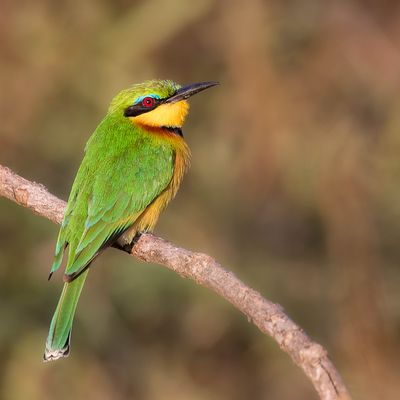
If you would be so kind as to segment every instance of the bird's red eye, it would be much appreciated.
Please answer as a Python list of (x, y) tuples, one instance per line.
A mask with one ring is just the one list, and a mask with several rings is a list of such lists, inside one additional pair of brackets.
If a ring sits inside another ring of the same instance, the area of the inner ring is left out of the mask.
[(145, 97), (142, 101), (142, 105), (145, 107), (149, 108), (154, 106), (155, 102), (155, 99), (152, 97)]

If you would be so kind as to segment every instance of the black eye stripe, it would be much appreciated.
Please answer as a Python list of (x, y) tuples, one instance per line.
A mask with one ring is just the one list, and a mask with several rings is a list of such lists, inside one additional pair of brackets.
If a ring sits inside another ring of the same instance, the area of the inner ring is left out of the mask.
[(165, 101), (161, 99), (151, 98), (155, 100), (154, 101), (153, 105), (149, 107), (150, 106), (147, 106), (143, 105), (143, 101), (147, 98), (144, 98), (143, 100), (138, 103), (128, 107), (124, 110), (124, 116), (127, 117), (134, 117), (139, 115), (150, 111), (155, 109), (157, 107)]

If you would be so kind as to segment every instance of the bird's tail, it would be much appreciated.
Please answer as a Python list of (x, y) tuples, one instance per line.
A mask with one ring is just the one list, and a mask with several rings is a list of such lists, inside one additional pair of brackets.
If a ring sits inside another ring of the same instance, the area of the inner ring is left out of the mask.
[(70, 345), (71, 331), (75, 312), (79, 297), (88, 272), (88, 269), (71, 282), (65, 283), (55, 312), (52, 319), (46, 344), (44, 356), (44, 361), (49, 361), (68, 356), (70, 349)]

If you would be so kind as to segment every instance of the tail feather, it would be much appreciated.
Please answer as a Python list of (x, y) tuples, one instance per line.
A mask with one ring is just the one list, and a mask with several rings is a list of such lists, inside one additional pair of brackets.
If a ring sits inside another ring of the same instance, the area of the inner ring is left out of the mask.
[(52, 348), (48, 347), (48, 343), (46, 342), (45, 352), (43, 356), (43, 360), (46, 362), (56, 360), (63, 357), (67, 357), (69, 356), (70, 348), (70, 344), (71, 330), (66, 341), (64, 348), (58, 349), (53, 350)]
[(79, 297), (87, 275), (88, 269), (74, 280), (64, 284), (63, 290), (55, 312), (52, 319), (44, 353), (44, 361), (49, 361), (68, 356), (70, 349), (71, 331), (75, 312)]

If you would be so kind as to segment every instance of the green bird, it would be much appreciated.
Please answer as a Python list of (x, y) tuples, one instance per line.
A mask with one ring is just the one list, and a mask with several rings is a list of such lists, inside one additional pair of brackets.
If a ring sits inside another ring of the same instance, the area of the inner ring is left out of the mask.
[(68, 356), (70, 349), (71, 329), (78, 300), (92, 261), (106, 248), (113, 245), (124, 248), (131, 245), (139, 234), (153, 229), (161, 212), (175, 195), (182, 181), (183, 176), (189, 165), (190, 151), (183, 137), (181, 129), (189, 109), (187, 99), (194, 94), (217, 84), (217, 82), (202, 82), (182, 87), (170, 80), (154, 80), (135, 85), (121, 92), (112, 100), (107, 113), (86, 144), (84, 157), (75, 178), (57, 240), (54, 262), (51, 268), (49, 279), (62, 263), (64, 252), (68, 253), (64, 278), (65, 283), (51, 323), (45, 347), (44, 360), (48, 361)]

